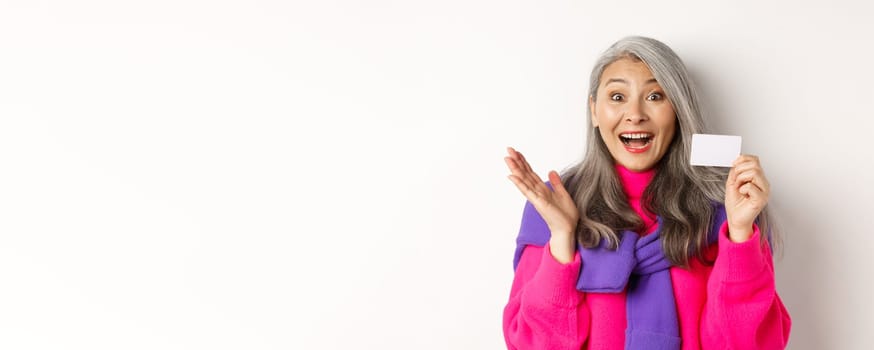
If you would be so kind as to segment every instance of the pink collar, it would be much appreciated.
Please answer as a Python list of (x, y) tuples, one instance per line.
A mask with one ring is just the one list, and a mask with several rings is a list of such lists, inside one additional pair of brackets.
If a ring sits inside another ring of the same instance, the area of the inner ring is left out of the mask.
[(639, 172), (632, 171), (617, 163), (614, 164), (614, 165), (626, 194), (629, 199), (640, 199), (644, 191), (655, 175), (655, 166), (647, 170)]

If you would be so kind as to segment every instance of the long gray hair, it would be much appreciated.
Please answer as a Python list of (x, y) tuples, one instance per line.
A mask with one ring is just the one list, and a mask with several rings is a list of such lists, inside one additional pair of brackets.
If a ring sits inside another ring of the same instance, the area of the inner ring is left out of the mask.
[[(662, 244), (666, 257), (675, 265), (688, 266), (689, 258), (694, 256), (705, 262), (703, 252), (707, 244), (707, 235), (715, 216), (713, 202), (724, 203), (725, 187), (728, 171), (723, 168), (695, 167), (690, 165), (691, 140), (694, 133), (707, 133), (697, 92), (684, 64), (672, 49), (658, 40), (637, 36), (630, 36), (620, 40), (607, 49), (597, 61), (591, 73), (589, 91), (592, 104), (597, 97), (602, 73), (609, 64), (624, 58), (640, 61), (646, 64), (672, 104), (676, 116), (677, 130), (667, 152), (657, 164), (656, 175), (643, 193), (644, 208), (662, 217)], [(614, 161), (597, 128), (593, 127), (591, 108), (587, 108), (588, 141), (584, 160), (562, 172), (563, 182), (580, 211), (580, 221), (577, 226), (576, 239), (585, 247), (596, 247), (605, 238), (612, 249), (618, 247), (620, 230), (642, 231), (644, 224), (628, 203), (614, 166)], [(757, 219), (763, 242), (771, 228), (767, 205)]]

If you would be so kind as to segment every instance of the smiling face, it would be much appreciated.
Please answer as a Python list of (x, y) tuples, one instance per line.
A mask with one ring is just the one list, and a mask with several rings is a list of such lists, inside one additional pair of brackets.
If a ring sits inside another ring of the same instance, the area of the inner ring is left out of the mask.
[(615, 162), (632, 171), (638, 172), (650, 169), (660, 160), (670, 146), (676, 127), (676, 119), (674, 110), (664, 91), (655, 79), (648, 67), (644, 62), (627, 58), (622, 58), (608, 65), (603, 71), (595, 97), (590, 96), (590, 105), (593, 125), (599, 128), (599, 132)]

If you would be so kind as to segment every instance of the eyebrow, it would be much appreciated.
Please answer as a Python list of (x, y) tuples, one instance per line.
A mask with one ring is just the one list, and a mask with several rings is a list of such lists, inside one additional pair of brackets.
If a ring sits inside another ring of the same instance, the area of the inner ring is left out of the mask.
[[(627, 84), (629, 83), (625, 80), (620, 78), (610, 78), (604, 85), (604, 86), (608, 85), (611, 83), (617, 82)], [(645, 82), (645, 84), (656, 83), (658, 82), (655, 78), (651, 78)]]

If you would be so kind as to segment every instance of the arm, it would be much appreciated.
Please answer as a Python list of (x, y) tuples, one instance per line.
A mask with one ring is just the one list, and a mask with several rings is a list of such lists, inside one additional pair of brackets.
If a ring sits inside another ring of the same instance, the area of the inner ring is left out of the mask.
[(767, 244), (761, 244), (759, 228), (753, 224), (753, 234), (748, 240), (738, 243), (733, 242), (729, 239), (727, 223), (723, 223), (719, 230), (718, 255), (708, 281), (707, 292), (707, 299), (701, 318), (701, 335), (702, 349), (784, 349), (788, 341), (791, 325), (790, 316), (776, 292), (774, 277), (774, 270), (770, 248)]
[(590, 318), (589, 310), (584, 301), (585, 294), (576, 290), (576, 280), (579, 274), (581, 261), (578, 253), (573, 253), (574, 259), (566, 264), (560, 264), (552, 255), (549, 242), (543, 247), (529, 245), (524, 248), (521, 259), (516, 269), (509, 300), (504, 309), (503, 318), (503, 332), (508, 349), (580, 349), (587, 338)]
[(557, 172), (549, 171), (549, 181), (544, 183), (533, 171), (522, 154), (508, 147), (509, 156), (504, 158), (512, 173), (508, 177), (528, 200), (525, 207), (517, 243), (518, 248), (514, 255), (515, 274), (510, 297), (503, 314), (503, 330), (508, 349), (568, 349), (579, 350), (585, 341), (589, 326), (589, 311), (584, 302), (582, 293), (576, 291), (576, 283), (580, 272), (581, 260), (576, 251), (575, 229), (579, 219), (579, 210), (564, 186)]

